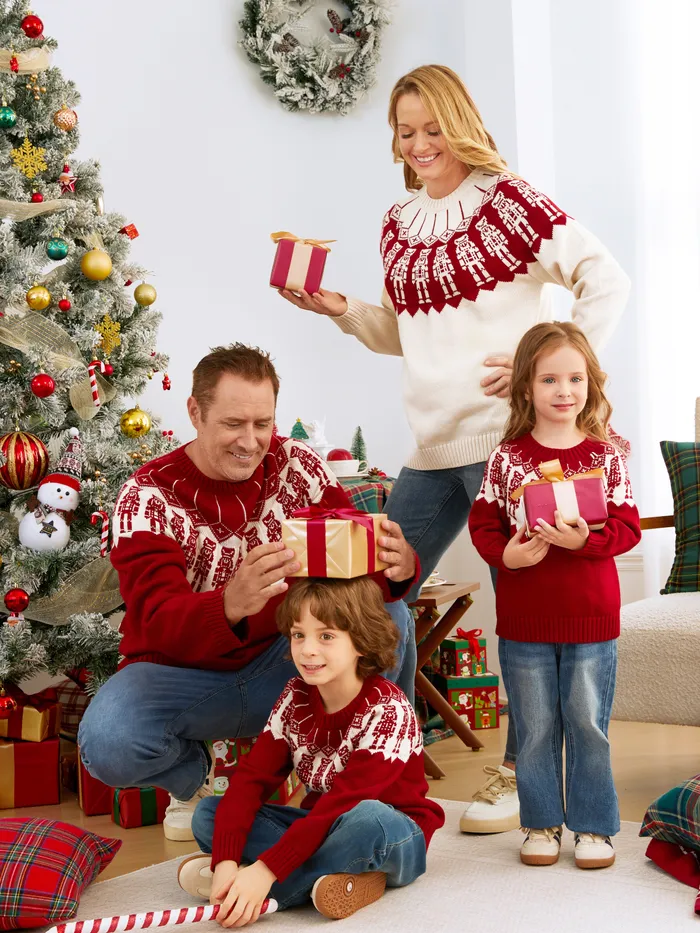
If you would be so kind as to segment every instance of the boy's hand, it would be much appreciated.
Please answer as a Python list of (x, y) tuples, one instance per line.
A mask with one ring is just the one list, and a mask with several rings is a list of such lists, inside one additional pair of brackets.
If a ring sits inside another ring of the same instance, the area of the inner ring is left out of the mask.
[[(254, 922), (259, 918), (262, 905), (276, 877), (262, 861), (256, 861), (253, 865), (247, 866), (238, 870), (231, 881), (216, 921), (225, 928), (241, 927)], [(216, 890), (213, 886), (212, 893)]]
[(239, 870), (236, 862), (232, 860), (224, 860), (216, 864), (213, 876), (210, 898), (210, 904), (220, 904), (225, 898)]
[(583, 548), (590, 533), (588, 525), (583, 518), (579, 518), (576, 526), (567, 525), (563, 521), (559, 511), (555, 511), (555, 519), (556, 527), (551, 526), (542, 519), (538, 520), (539, 536), (543, 537), (548, 543), (574, 551)]
[(512, 570), (535, 565), (541, 561), (547, 554), (551, 543), (538, 534), (529, 540), (522, 541), (527, 528), (523, 524), (509, 541), (504, 550), (502, 557), (503, 562), (506, 567)]

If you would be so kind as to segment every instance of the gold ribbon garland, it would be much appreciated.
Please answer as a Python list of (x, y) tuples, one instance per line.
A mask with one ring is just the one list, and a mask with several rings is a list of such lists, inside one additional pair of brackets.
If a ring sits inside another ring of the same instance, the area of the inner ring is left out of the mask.
[(9, 49), (0, 49), (0, 72), (12, 72), (11, 62), (14, 58), (18, 64), (17, 74), (30, 74), (44, 72), (51, 66), (51, 53), (44, 46), (19, 52)]

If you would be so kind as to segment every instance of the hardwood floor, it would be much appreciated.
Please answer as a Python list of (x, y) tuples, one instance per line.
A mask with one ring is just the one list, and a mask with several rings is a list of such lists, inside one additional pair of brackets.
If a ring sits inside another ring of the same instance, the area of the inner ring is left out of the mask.
[[(649, 802), (674, 785), (700, 771), (700, 727), (673, 726), (642, 723), (612, 722), (610, 732), (615, 777), (623, 820), (641, 821)], [(178, 843), (165, 840), (161, 825), (124, 830), (114, 824), (109, 815), (85, 818), (74, 795), (67, 794), (59, 806), (0, 811), (0, 817), (19, 816), (42, 816), (74, 823), (104, 836), (122, 838), (124, 843), (117, 857), (99, 879), (104, 880), (195, 851), (196, 847), (192, 842)], [(505, 718), (499, 730), (479, 732), (486, 748), (476, 753), (467, 750), (456, 737), (430, 745), (430, 753), (448, 774), (444, 779), (430, 782), (432, 796), (467, 801), (483, 781), (482, 767), (501, 763), (506, 734)]]

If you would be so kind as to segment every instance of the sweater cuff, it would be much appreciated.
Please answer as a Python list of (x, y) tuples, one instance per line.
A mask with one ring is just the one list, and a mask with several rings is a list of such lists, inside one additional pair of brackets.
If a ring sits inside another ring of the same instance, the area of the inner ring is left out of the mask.
[(212, 852), (211, 869), (213, 870), (219, 862), (229, 860), (235, 861), (240, 866), (246, 839), (245, 835), (241, 833), (232, 833), (226, 832), (217, 834), (215, 830), (212, 848)]
[(203, 626), (211, 633), (212, 644), (218, 655), (224, 655), (241, 647), (242, 642), (234, 633), (224, 611), (224, 589), (220, 588), (201, 595), (201, 602), (198, 608)]
[(279, 882), (284, 882), (289, 875), (303, 864), (304, 858), (300, 857), (289, 845), (284, 842), (284, 836), (279, 842), (258, 856), (258, 860), (262, 861), (270, 870), (275, 876)]
[(361, 328), (366, 310), (368, 305), (358, 299), (347, 298), (348, 309), (345, 313), (337, 317), (332, 318), (335, 324), (346, 334), (355, 334)]

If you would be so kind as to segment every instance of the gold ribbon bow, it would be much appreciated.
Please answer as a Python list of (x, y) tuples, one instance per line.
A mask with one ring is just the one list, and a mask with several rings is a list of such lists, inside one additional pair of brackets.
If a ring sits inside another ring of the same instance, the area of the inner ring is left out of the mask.
[(290, 240), (307, 245), (318, 247), (327, 252), (331, 251), (329, 247), (325, 244), (336, 242), (336, 240), (322, 240), (307, 238), (300, 238), (289, 232), (285, 231), (279, 231), (271, 234), (270, 237), (273, 242), (277, 243), (281, 240), (289, 239)]
[(518, 500), (523, 494), (526, 485), (538, 485), (558, 482), (571, 481), (588, 478), (604, 478), (604, 470), (599, 468), (573, 475), (569, 477), (565, 477), (559, 459), (543, 462), (539, 464), (539, 469), (542, 474), (543, 478), (534, 480), (527, 484), (521, 486), (511, 493), (511, 499)]

